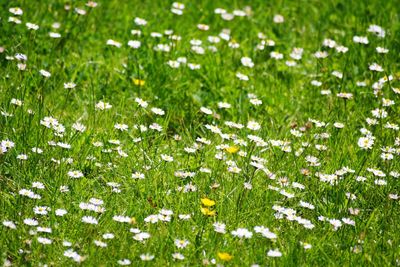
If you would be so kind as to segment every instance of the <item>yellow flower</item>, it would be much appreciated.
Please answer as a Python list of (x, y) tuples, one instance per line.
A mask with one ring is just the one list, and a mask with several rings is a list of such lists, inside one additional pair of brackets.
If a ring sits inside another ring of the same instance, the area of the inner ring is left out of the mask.
[(135, 217), (131, 217), (130, 220), (130, 224), (136, 224), (136, 220)]
[(138, 86), (143, 86), (145, 83), (145, 81), (140, 79), (133, 79), (133, 83)]
[(239, 151), (239, 147), (234, 145), (232, 146), (231, 146), (225, 149), (228, 153), (233, 154)]
[(211, 207), (215, 205), (216, 204), (215, 201), (212, 200), (207, 198), (202, 198), (201, 201), (202, 204), (207, 207)]
[(205, 215), (210, 216), (214, 216), (216, 215), (216, 211), (215, 210), (211, 210), (207, 208), (203, 207), (201, 207), (201, 212)]
[(224, 252), (218, 252), (217, 254), (219, 258), (223, 261), (228, 261), (232, 260), (233, 256), (228, 253)]

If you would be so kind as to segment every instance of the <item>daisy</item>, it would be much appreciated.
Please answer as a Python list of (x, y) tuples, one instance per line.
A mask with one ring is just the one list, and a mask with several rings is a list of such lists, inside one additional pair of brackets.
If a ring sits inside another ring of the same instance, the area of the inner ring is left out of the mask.
[(79, 8), (75, 8), (74, 10), (77, 14), (82, 15), (86, 15), (86, 10)]
[(344, 124), (339, 122), (335, 122), (334, 125), (334, 127), (340, 129), (344, 128), (345, 125)]
[(101, 236), (105, 239), (113, 239), (114, 238), (114, 234), (110, 233), (106, 233)]
[(147, 108), (148, 104), (147, 102), (140, 98), (135, 98), (135, 102), (141, 107), (143, 108)]
[(361, 36), (354, 36), (353, 38), (353, 42), (363, 44), (368, 44), (369, 42), (367, 37)]
[(188, 220), (192, 217), (191, 216), (190, 214), (179, 214), (178, 217), (179, 219), (184, 220)]
[(128, 125), (119, 123), (118, 123), (114, 125), (114, 128), (121, 131), (127, 131), (129, 129)]
[(261, 235), (265, 237), (265, 238), (272, 239), (272, 240), (277, 238), (277, 235), (274, 233), (273, 233), (267, 228), (263, 226), (256, 226), (255, 228), (254, 226), (254, 231), (257, 233), (263, 234)]
[(162, 161), (163, 160), (167, 162), (172, 162), (174, 160), (173, 157), (165, 154), (161, 154)]
[(86, 126), (82, 124), (79, 122), (75, 122), (72, 126), (72, 128), (78, 132), (82, 133), (86, 130)]
[(276, 14), (275, 16), (274, 14), (273, 21), (274, 23), (279, 24), (283, 23), (284, 21), (284, 17), (282, 15), (278, 14)]
[(221, 14), (221, 17), (223, 20), (230, 21), (234, 19), (234, 15), (230, 13), (225, 13)]
[(359, 147), (365, 150), (370, 149), (371, 149), (374, 143), (374, 139), (370, 137), (361, 137), (360, 139), (359, 137), (358, 143), (357, 143)]
[(137, 40), (131, 40), (129, 41), (128, 42), (128, 46), (134, 49), (136, 49), (140, 47), (141, 46), (141, 42)]
[(98, 224), (98, 223), (97, 219), (91, 216), (83, 216), (81, 220), (83, 222), (89, 224)]
[(208, 31), (210, 27), (208, 26), (210, 25), (202, 24), (198, 24), (197, 27), (198, 29), (204, 31)]
[(273, 250), (269, 250), (267, 253), (267, 256), (272, 257), (281, 257), (282, 255), (282, 253), (277, 249)]
[(118, 48), (119, 48), (123, 45), (119, 42), (115, 41), (111, 39), (108, 39), (106, 43), (106, 44), (110, 46), (114, 46)]
[(117, 222), (126, 223), (131, 223), (132, 219), (130, 217), (121, 215), (115, 215), (117, 216), (113, 216), (113, 220)]
[(149, 125), (149, 128), (156, 131), (161, 132), (163, 129), (161, 125), (160, 127), (160, 125), (156, 123), (151, 123), (153, 124)]
[(14, 222), (10, 221), (3, 221), (3, 225), (6, 227), (10, 228), (11, 229), (15, 229), (17, 228)]
[(18, 154), (16, 158), (20, 160), (27, 160), (28, 158), (29, 157), (25, 154), (20, 154), (19, 156)]
[(188, 67), (192, 70), (197, 70), (201, 68), (201, 65), (198, 64), (188, 63)]
[(80, 178), (84, 177), (83, 173), (82, 172), (77, 170), (72, 170), (74, 171), (69, 171), (68, 174), (69, 177), (74, 178)]
[(316, 80), (312, 80), (311, 83), (311, 85), (318, 87), (322, 85), (322, 82)]
[(376, 34), (378, 37), (383, 38), (385, 37), (385, 30), (381, 27), (377, 25), (370, 25), (368, 29), (366, 30), (369, 32)]
[(135, 179), (144, 179), (145, 177), (145, 175), (144, 174), (139, 172), (135, 172), (134, 174), (133, 172), (131, 177)]
[(95, 105), (95, 108), (98, 110), (104, 110), (109, 109), (113, 106), (111, 105), (110, 104), (106, 102), (101, 101), (99, 102)]
[(347, 53), (349, 49), (347, 48), (349, 47), (341, 46), (336, 46), (335, 48), (338, 53)]
[(51, 73), (45, 70), (42, 69), (39, 71), (41, 75), (47, 78), (51, 76)]
[(140, 257), (142, 261), (150, 261), (154, 259), (154, 255), (148, 254), (149, 253), (145, 254), (141, 254)]
[(88, 1), (86, 4), (86, 6), (93, 8), (97, 7), (98, 3), (97, 5), (97, 2), (92, 1)]
[(251, 130), (255, 130), (256, 131), (261, 129), (261, 125), (258, 123), (254, 121), (249, 121), (247, 125), (247, 128)]
[(171, 60), (170, 60), (166, 63), (172, 68), (179, 68), (181, 63), (177, 61)]
[(9, 12), (15, 15), (19, 16), (23, 15), (23, 10), (21, 8), (17, 7), (11, 7), (13, 8), (9, 8)]
[(377, 53), (384, 54), (388, 53), (390, 51), (388, 49), (381, 47), (376, 47), (376, 49)]
[(262, 104), (262, 100), (256, 99), (258, 98), (252, 98), (254, 99), (250, 99), (250, 103), (256, 106), (258, 106)]
[(324, 40), (322, 45), (326, 47), (333, 48), (335, 48), (337, 45), (335, 41), (331, 39), (324, 39)]
[(319, 58), (323, 58), (321, 59), (328, 57), (329, 54), (325, 51), (318, 51), (314, 53), (314, 56), (319, 59)]
[(383, 72), (384, 71), (382, 67), (376, 63), (371, 63), (373, 64), (369, 65), (369, 69), (373, 71), (379, 72)]
[(64, 88), (67, 89), (72, 89), (76, 87), (76, 84), (72, 82), (66, 82), (68, 83), (64, 83)]
[(270, 57), (275, 59), (278, 60), (283, 59), (283, 54), (282, 54), (278, 52), (274, 51), (270, 53)]
[(142, 32), (140, 30), (134, 29), (130, 31), (132, 32), (131, 33), (132, 35), (141, 36)]
[(245, 81), (249, 81), (249, 77), (246, 75), (238, 72), (237, 74), (236, 72), (236, 77), (240, 80)]
[(46, 206), (37, 206), (33, 208), (34, 213), (36, 214), (43, 215), (47, 215), (49, 210), (50, 210), (50, 208)]
[(173, 253), (172, 255), (173, 259), (180, 260), (184, 260), (185, 259), (184, 255), (183, 255), (180, 253)]
[(201, 107), (200, 110), (202, 112), (208, 115), (212, 115), (213, 113), (214, 112), (210, 109), (205, 107)]
[(134, 19), (134, 23), (139, 26), (145, 26), (147, 25), (147, 21), (144, 19), (137, 17)]
[(375, 184), (380, 186), (384, 186), (387, 185), (387, 181), (382, 179), (378, 179), (374, 181)]
[(184, 12), (180, 9), (175, 8), (171, 8), (171, 12), (177, 15), (182, 15), (183, 13)]
[(21, 20), (15, 17), (9, 17), (8, 20), (8, 22), (12, 22), (16, 24), (20, 24), (23, 22)]
[(162, 116), (165, 115), (165, 111), (159, 108), (151, 108), (151, 110), (154, 114)]
[(174, 242), (175, 246), (180, 249), (184, 248), (190, 244), (191, 243), (187, 240), (185, 240), (175, 239)]
[(355, 226), (355, 221), (348, 218), (342, 218), (343, 223), (350, 225)]
[(94, 240), (94, 243), (96, 246), (104, 248), (107, 247), (107, 243), (97, 240)]
[(52, 240), (44, 237), (39, 237), (38, 236), (37, 241), (42, 244), (47, 245), (52, 243)]
[(60, 216), (61, 217), (68, 213), (65, 209), (59, 209), (55, 210), (55, 212), (56, 216)]
[(122, 260), (118, 260), (117, 263), (120, 265), (127, 266), (125, 265), (130, 265), (131, 263), (132, 262), (128, 259), (120, 259)]
[(142, 233), (138, 233), (132, 237), (134, 238), (132, 239), (135, 239), (137, 241), (143, 241), (150, 238), (150, 234), (145, 232), (140, 232)]
[(252, 237), (253, 233), (251, 232), (245, 228), (239, 228), (231, 232), (232, 235), (236, 237), (249, 239), (250, 238)]
[(228, 167), (228, 172), (234, 173), (237, 174), (241, 172), (241, 169), (236, 166), (232, 166)]
[(340, 220), (334, 219), (329, 219), (329, 223), (333, 226), (335, 231), (339, 229), (342, 225), (342, 222)]
[(242, 57), (241, 60), (242, 65), (246, 67), (253, 68), (254, 66), (254, 64), (251, 58), (247, 57)]
[(29, 218), (23, 220), (24, 224), (31, 226), (37, 226), (39, 223), (37, 220)]
[(57, 39), (57, 38), (61, 38), (61, 34), (54, 32), (49, 32), (49, 36), (52, 38)]

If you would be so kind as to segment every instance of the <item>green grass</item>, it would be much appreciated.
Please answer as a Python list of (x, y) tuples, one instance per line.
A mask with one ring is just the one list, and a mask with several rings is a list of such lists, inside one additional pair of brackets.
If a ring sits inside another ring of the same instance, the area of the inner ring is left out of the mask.
[[(181, 17), (171, 12), (172, 1), (99, 1), (96, 8), (86, 7), (84, 1), (4, 1), (0, 2), (0, 69), (0, 138), (3, 142), (0, 156), (0, 261), (15, 266), (68, 266), (80, 264), (84, 266), (113, 266), (123, 259), (129, 259), (132, 266), (197, 266), (211, 264), (234, 266), (391, 266), (400, 264), (399, 205), (400, 139), (399, 130), (387, 128), (387, 122), (398, 128), (400, 121), (399, 95), (400, 9), (395, 1), (187, 1)], [(149, 223), (144, 220), (163, 209), (173, 211), (168, 222)], [(225, 39), (213, 44), (208, 41), (208, 36), (217, 36), (225, 29), (230, 29), (230, 41), (241, 46), (234, 50)], [(229, 12), (244, 10), (246, 15), (227, 21), (213, 11), (222, 7)], [(99, 212), (81, 209), (91, 198), (102, 199), (105, 211)], [(213, 216), (202, 214), (202, 198), (214, 199)], [(322, 44), (328, 38), (349, 49), (345, 54)], [(368, 150), (358, 146), (359, 138), (373, 135), (374, 144)], [(235, 237), (231, 231), (244, 227), (253, 233), (250, 239)], [(142, 242), (135, 240), (131, 227), (150, 234), (150, 238)], [(266, 226), (277, 238), (268, 239), (255, 231), (256, 226)], [(369, 25), (380, 25), (385, 31), (384, 39), (368, 31)], [(257, 49), (262, 40), (257, 36), (261, 32), (276, 45)], [(194, 52), (190, 40), (202, 40), (203, 55)], [(304, 49), (301, 59), (293, 60), (289, 55), (295, 47)], [(173, 68), (166, 63), (182, 57), (188, 60), (178, 68)], [(213, 225), (216, 221), (226, 225), (226, 233), (215, 232)], [(42, 125), (45, 117), (51, 117), (59, 121), (48, 128)], [(170, 52), (154, 51), (157, 44), (170, 44)], [(367, 36), (368, 45), (353, 42), (353, 36)], [(32, 190), (40, 199), (20, 195), (22, 189)], [(374, 118), (372, 111), (378, 109), (388, 112), (384, 118)], [(93, 216), (99, 224), (82, 223), (82, 216)], [(243, 57), (250, 57), (255, 67), (246, 67), (240, 62)], [(128, 40), (139, 40), (141, 45), (137, 50), (127, 46)], [(373, 91), (374, 84), (390, 75), (393, 79), (381, 83), (381, 89)], [(177, 239), (190, 241), (186, 248), (178, 248), (174, 243)], [(100, 100), (113, 106), (106, 110), (95, 109)], [(258, 131), (246, 127), (250, 120), (262, 125)], [(72, 179), (67, 173), (74, 170), (82, 172), (83, 177)], [(24, 15), (13, 15), (8, 9), (20, 6)], [(49, 207), (46, 216), (34, 212), (39, 206)], [(146, 19), (147, 26), (137, 26), (134, 21), (136, 17)], [(283, 53), (283, 59), (277, 60), (269, 56), (272, 51)], [(328, 51), (328, 58), (315, 58), (316, 51)], [(129, 222), (117, 222), (112, 218), (117, 215), (125, 215)], [(83, 133), (72, 129), (77, 121), (85, 126)], [(177, 178), (177, 171), (192, 172), (191, 177)], [(117, 123), (127, 124), (127, 132), (114, 129)], [(142, 261), (140, 255), (148, 254), (155, 256), (150, 262)], [(371, 71), (369, 65), (378, 63), (384, 71)], [(322, 181), (325, 173), (337, 179), (331, 183)], [(148, 108), (139, 107), (136, 97), (147, 101)], [(273, 23), (276, 13), (284, 17), (284, 23)], [(121, 42), (120, 48), (106, 44), (109, 39)], [(38, 24), (39, 30), (31, 30), (26, 27), (27, 22)], [(37, 219), (37, 226), (26, 225), (24, 219)], [(347, 100), (339, 97), (338, 93), (352, 93), (352, 98)], [(251, 103), (251, 94), (263, 102), (259, 106)], [(150, 108), (161, 108), (166, 114), (157, 116)], [(270, 257), (267, 252), (278, 249), (281, 257)], [(221, 252), (229, 253), (233, 258), (225, 260), (217, 255)], [(237, 174), (227, 170), (233, 164), (242, 170)], [(339, 220), (343, 224), (335, 230), (330, 220)], [(222, 134), (211, 132), (209, 125), (217, 125)], [(199, 23), (210, 26), (208, 32), (197, 29)], [(247, 74), (249, 81), (238, 80), (237, 73)], [(63, 216), (56, 216), (56, 209), (65, 209), (68, 213)], [(64, 83), (75, 82), (76, 88), (64, 89)], [(229, 127), (226, 122), (240, 123), (244, 128)], [(318, 158), (318, 166), (312, 166), (309, 155)], [(178, 252), (184, 256), (183, 260), (173, 259), (172, 254)], [(188, 63), (200, 64), (200, 69), (190, 70)], [(219, 102), (230, 103), (230, 109), (219, 108)], [(48, 79), (39, 73), (42, 69), (52, 73)], [(76, 14), (75, 7), (87, 10), (85, 15)], [(300, 206), (301, 201), (313, 204), (313, 209)], [(21, 20), (21, 25), (8, 21), (11, 16)], [(377, 53), (376, 47), (385, 47), (389, 53)], [(61, 34), (61, 38), (50, 38), (49, 31)], [(44, 189), (34, 188), (33, 182), (42, 182)], [(202, 106), (211, 109), (212, 115), (201, 112)], [(143, 174), (145, 179), (131, 178), (137, 172)], [(67, 250), (76, 252), (75, 257), (64, 256)], [(297, 66), (287, 66), (286, 60), (297, 61)], [(17, 59), (17, 53), (25, 54), (27, 61)], [(51, 233), (40, 232), (39, 227), (51, 228)], [(104, 239), (104, 233), (113, 233), (114, 239)], [(151, 129), (154, 122), (162, 127), (161, 131)], [(173, 156), (171, 163), (162, 159), (163, 155)], [(108, 247), (97, 246), (94, 240), (104, 242)], [(25, 70), (18, 70), (17, 63), (26, 64)], [(141, 31), (141, 36), (131, 35), (134, 29)], [(14, 147), (7, 146), (3, 140), (13, 141)], [(342, 72), (341, 78), (332, 75), (333, 71)], [(346, 224), (343, 218), (349, 218), (355, 225)], [(385, 100), (394, 100), (394, 105), (385, 105)], [(65, 126), (61, 133), (51, 128)], [(162, 33), (160, 38), (152, 37), (153, 32)], [(43, 153), (35, 153), (32, 148), (41, 148)], [(198, 138), (205, 138), (211, 144), (204, 144)], [(68, 186), (69, 192), (62, 192), (61, 186)], [(189, 215), (190, 219), (182, 220), (179, 215)], [(337, 128), (336, 122), (344, 123), (344, 128)], [(103, 147), (95, 146), (94, 142), (103, 142)], [(311, 244), (311, 249), (305, 249), (303, 243)], [(55, 22), (61, 23), (58, 29), (52, 27)], [(179, 36), (179, 41), (170, 39), (172, 35)], [(356, 84), (365, 80), (365, 88)], [(22, 105), (15, 105), (15, 99), (22, 101)], [(194, 148), (195, 153), (187, 153), (188, 148)], [(117, 183), (119, 187), (113, 189), (110, 183)], [(343, 167), (351, 170), (340, 174)], [(286, 208), (278, 215), (279, 206)], [(254, 143), (255, 136), (263, 141)], [(321, 86), (311, 85), (318, 80)]]

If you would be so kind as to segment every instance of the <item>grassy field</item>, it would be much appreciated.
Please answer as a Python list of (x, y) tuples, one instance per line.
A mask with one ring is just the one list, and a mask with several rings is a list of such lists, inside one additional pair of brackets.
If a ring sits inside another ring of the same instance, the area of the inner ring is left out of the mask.
[(203, 266), (400, 266), (400, 137), (399, 133), (400, 113), (400, 9), (398, 1), (219, 1), (150, 1), (106, 0), (97, 2), (73, 1), (0, 1), (0, 222), (0, 264), (7, 266)]

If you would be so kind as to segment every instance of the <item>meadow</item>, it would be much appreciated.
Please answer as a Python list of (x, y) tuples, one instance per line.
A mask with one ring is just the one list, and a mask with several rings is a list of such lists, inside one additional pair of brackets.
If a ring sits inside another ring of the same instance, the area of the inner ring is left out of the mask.
[(0, 263), (4, 266), (385, 266), (400, 266), (400, 106), (400, 6), (398, 1), (316, 1), (210, 0), (177, 2), (156, 0), (52, 1), (0, 0)]

